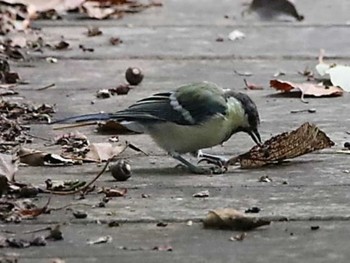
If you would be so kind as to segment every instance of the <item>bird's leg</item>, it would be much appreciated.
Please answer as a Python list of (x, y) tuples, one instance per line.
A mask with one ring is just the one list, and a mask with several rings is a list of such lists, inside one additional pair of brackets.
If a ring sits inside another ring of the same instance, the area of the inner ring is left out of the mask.
[(197, 158), (199, 158), (198, 164), (199, 163), (205, 161), (210, 164), (213, 164), (219, 167), (225, 167), (228, 161), (228, 159), (221, 156), (213, 155), (205, 153), (199, 150), (197, 153)]
[(216, 172), (211, 169), (208, 169), (201, 167), (195, 165), (191, 163), (182, 157), (180, 154), (176, 153), (169, 153), (173, 158), (179, 161), (189, 169), (192, 173), (199, 174), (211, 174)]

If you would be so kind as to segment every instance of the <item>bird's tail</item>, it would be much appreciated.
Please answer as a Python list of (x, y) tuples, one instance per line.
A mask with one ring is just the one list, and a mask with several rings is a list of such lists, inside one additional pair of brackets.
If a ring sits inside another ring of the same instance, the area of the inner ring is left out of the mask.
[(75, 123), (92, 121), (99, 121), (108, 120), (112, 118), (113, 118), (113, 114), (107, 113), (96, 113), (94, 114), (88, 114), (75, 116), (69, 117), (62, 119), (52, 121), (51, 124), (56, 124)]

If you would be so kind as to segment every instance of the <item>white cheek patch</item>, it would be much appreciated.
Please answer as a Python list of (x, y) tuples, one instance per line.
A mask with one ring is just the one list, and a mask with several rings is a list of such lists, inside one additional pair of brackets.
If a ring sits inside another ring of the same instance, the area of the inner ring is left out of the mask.
[(184, 118), (186, 120), (192, 124), (196, 123), (195, 122), (195, 121), (191, 115), (189, 111), (188, 111), (184, 108), (181, 106), (176, 97), (175, 93), (172, 93), (169, 98), (170, 100), (170, 104), (173, 108), (175, 110), (181, 113), (181, 114)]

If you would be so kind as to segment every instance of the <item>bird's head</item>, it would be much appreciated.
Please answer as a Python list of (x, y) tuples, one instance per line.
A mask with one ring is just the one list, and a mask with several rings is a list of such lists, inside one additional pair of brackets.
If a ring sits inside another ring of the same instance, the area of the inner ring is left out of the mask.
[(243, 120), (241, 124), (238, 128), (238, 131), (242, 131), (245, 132), (250, 135), (253, 140), (257, 145), (261, 145), (262, 143), (260, 135), (258, 129), (260, 122), (259, 114), (256, 105), (248, 95), (242, 93), (230, 92), (229, 96), (233, 97), (240, 102), (242, 109), (242, 114), (244, 114)]

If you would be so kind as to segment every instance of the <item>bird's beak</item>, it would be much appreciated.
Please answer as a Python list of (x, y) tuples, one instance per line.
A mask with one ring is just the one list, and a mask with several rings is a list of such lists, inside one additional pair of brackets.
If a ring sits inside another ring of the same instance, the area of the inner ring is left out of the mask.
[(260, 146), (262, 145), (262, 143), (260, 135), (257, 129), (253, 129), (253, 130), (248, 131), (248, 133), (256, 144)]

